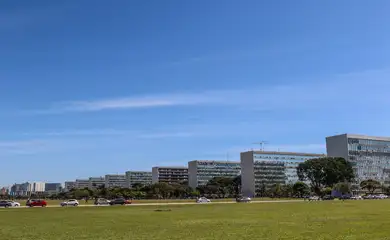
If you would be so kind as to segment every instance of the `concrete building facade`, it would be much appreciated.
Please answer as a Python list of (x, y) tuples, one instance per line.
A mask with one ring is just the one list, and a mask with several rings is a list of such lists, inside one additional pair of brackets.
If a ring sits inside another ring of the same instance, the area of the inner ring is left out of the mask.
[(126, 175), (116, 174), (108, 174), (110, 175), (105, 175), (105, 187), (108, 188), (112, 188), (116, 187), (123, 188), (127, 188), (126, 177)]
[(80, 189), (89, 188), (89, 179), (76, 179), (75, 183), (75, 187), (76, 189)]
[(176, 183), (180, 183), (187, 182), (188, 180), (188, 168), (186, 167), (168, 167), (158, 166), (152, 168), (152, 183), (164, 182), (169, 184)]
[(354, 170), (356, 184), (359, 184), (362, 180), (372, 179), (376, 180), (383, 184), (390, 184), (390, 137), (379, 137), (350, 134), (343, 134), (341, 135), (331, 136), (326, 138), (327, 155), (331, 157), (342, 157), (351, 163)]
[(75, 188), (76, 188), (76, 182), (74, 181), (66, 181), (64, 184), (64, 191), (69, 191)]
[(188, 162), (188, 178), (189, 186), (193, 188), (207, 184), (207, 182), (216, 177), (226, 177), (233, 178), (238, 176), (241, 172), (241, 166), (240, 162), (228, 161), (199, 160), (196, 160)]
[(99, 188), (100, 187), (105, 186), (105, 177), (90, 177), (89, 180), (89, 184), (88, 188), (92, 190), (95, 189)]
[(294, 183), (298, 181), (298, 178), (296, 169), (299, 163), (315, 158), (324, 157), (324, 154), (302, 153), (288, 152), (258, 151), (250, 151), (241, 153), (241, 176), (242, 186), (241, 190), (243, 195), (252, 197), (258, 195), (264, 189), (270, 188), (276, 184), (281, 184)]
[(125, 173), (126, 177), (126, 184), (128, 188), (133, 188), (131, 187), (135, 184), (139, 184), (144, 186), (152, 184), (152, 172), (144, 171), (128, 171)]
[(60, 193), (62, 190), (62, 184), (60, 183), (45, 183), (45, 193), (50, 194), (48, 195)]

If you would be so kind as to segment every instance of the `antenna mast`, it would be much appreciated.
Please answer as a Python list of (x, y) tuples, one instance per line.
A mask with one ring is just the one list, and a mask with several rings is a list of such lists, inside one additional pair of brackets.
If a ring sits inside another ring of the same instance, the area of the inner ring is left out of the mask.
[(258, 142), (252, 144), (260, 145), (260, 150), (263, 151), (264, 151), (264, 145), (268, 144), (268, 141), (262, 141)]

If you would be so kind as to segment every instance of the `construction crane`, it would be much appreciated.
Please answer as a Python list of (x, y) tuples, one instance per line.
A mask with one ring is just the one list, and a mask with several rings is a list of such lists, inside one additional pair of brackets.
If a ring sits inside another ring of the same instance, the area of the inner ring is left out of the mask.
[(258, 142), (252, 144), (260, 145), (260, 150), (263, 151), (264, 151), (264, 145), (268, 144), (268, 141), (262, 141)]

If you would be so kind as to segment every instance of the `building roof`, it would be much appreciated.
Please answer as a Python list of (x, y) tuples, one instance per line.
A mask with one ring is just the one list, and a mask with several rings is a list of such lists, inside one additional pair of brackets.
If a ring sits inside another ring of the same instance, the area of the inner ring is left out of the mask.
[(281, 155), (286, 155), (303, 156), (313, 156), (320, 157), (327, 156), (324, 154), (313, 153), (309, 153), (291, 152), (287, 152), (269, 151), (249, 151), (245, 152), (242, 153), (262, 154)]
[(344, 133), (346, 134), (342, 134), (326, 137), (328, 138), (342, 136), (346, 136), (348, 138), (365, 139), (371, 140), (386, 141), (390, 141), (390, 137), (386, 137), (370, 136), (366, 135), (352, 134)]
[(156, 167), (152, 167), (154, 168), (169, 169), (188, 169), (188, 167), (180, 166), (154, 166)]
[(235, 161), (219, 160), (194, 160), (189, 162), (202, 162), (217, 163), (240, 163), (240, 161)]

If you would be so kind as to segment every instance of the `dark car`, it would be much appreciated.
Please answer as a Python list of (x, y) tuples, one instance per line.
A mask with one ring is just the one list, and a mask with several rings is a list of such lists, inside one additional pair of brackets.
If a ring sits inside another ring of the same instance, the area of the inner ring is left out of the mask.
[(38, 200), (32, 199), (34, 200), (29, 200), (26, 202), (26, 206), (31, 207), (37, 207), (35, 206), (41, 207), (45, 207), (47, 206), (47, 202), (44, 200)]
[(115, 199), (109, 202), (109, 203), (111, 206), (114, 205), (122, 205), (129, 204), (129, 201), (128, 201), (123, 198), (118, 198), (116, 199)]
[(9, 201), (0, 201), (0, 207), (6, 207), (4, 208), (12, 207), (12, 203)]

